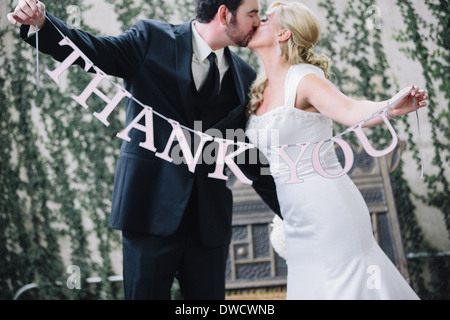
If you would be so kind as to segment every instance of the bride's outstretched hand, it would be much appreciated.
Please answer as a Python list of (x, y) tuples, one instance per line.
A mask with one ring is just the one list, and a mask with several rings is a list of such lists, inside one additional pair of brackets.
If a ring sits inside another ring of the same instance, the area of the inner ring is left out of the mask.
[[(416, 107), (415, 103), (417, 103), (417, 108), (422, 108), (427, 106), (429, 97), (425, 90), (418, 87), (418, 86), (413, 85), (403, 89), (394, 96), (389, 100), (388, 105), (390, 105), (389, 113), (392, 117), (396, 117), (404, 115), (416, 111)], [(404, 95), (411, 90), (410, 94)]]
[[(389, 110), (388, 115), (392, 117), (396, 117), (410, 113), (416, 111), (415, 102), (417, 103), (417, 108), (422, 108), (427, 106), (429, 97), (425, 90), (414, 85), (406, 88), (402, 90), (389, 100), (388, 105), (391, 106)], [(413, 91), (406, 96), (404, 95), (411, 90)], [(403, 98), (396, 103), (394, 102), (403, 97)], [(415, 101), (414, 100), (415, 96)]]

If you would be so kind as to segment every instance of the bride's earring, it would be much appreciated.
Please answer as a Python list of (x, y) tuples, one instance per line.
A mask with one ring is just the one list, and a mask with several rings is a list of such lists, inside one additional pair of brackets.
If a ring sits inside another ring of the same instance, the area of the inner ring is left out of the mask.
[(278, 56), (281, 56), (282, 54), (281, 48), (279, 44), (279, 42), (277, 39), (277, 43), (276, 52)]

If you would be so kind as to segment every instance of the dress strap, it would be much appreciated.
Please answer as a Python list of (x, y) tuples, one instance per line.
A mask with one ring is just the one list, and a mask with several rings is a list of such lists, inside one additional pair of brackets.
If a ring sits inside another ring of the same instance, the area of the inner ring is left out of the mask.
[(294, 108), (297, 94), (298, 87), (301, 80), (307, 75), (312, 73), (324, 77), (323, 71), (319, 68), (310, 64), (300, 64), (291, 66), (288, 72), (286, 77), (285, 90), (285, 104), (286, 106)]

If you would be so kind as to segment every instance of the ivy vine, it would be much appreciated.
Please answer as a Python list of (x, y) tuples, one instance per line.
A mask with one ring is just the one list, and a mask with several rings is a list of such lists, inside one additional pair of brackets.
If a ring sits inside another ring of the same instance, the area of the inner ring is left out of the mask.
[[(0, 254), (4, 262), (0, 266), (0, 299), (11, 299), (18, 289), (30, 283), (37, 283), (39, 290), (29, 290), (21, 299), (121, 299), (123, 285), (104, 280), (115, 273), (112, 252), (121, 248), (120, 234), (109, 227), (109, 216), (116, 158), (120, 149), (120, 140), (114, 137), (122, 128), (124, 121), (124, 112), (113, 113), (109, 119), (111, 125), (107, 128), (92, 119), (91, 114), (104, 108), (102, 99), (90, 98), (88, 113), (69, 97), (73, 94), (79, 94), (93, 77), (77, 67), (72, 67), (67, 75), (67, 85), (61, 88), (47, 78), (43, 68), (53, 70), (57, 64), (49, 57), (41, 54), (41, 90), (36, 90), (33, 50), (17, 37), (17, 27), (10, 26), (0, 30), (0, 98), (4, 105), (0, 110), (0, 234)], [(407, 57), (420, 63), (431, 99), (427, 114), (431, 125), (434, 153), (433, 164), (436, 174), (425, 174), (426, 195), (413, 194), (401, 165), (391, 176), (406, 252), (429, 252), (431, 257), (420, 259), (408, 259), (408, 265), (414, 288), (423, 299), (448, 299), (450, 294), (448, 271), (449, 259), (438, 255), (432, 246), (427, 243), (415, 215), (414, 197), (441, 211), (450, 235), (450, 198), (448, 181), (450, 105), (450, 0), (425, 0), (424, 4), (435, 21), (424, 21), (411, 0), (396, 0), (406, 28), (397, 31), (396, 40), (404, 45), (403, 51)], [(317, 50), (322, 50), (338, 63), (332, 63), (332, 81), (348, 95), (376, 100), (385, 100), (398, 89), (390, 80), (388, 72), (389, 68), (379, 29), (368, 30), (366, 26), (367, 9), (374, 2), (367, 0), (348, 0), (342, 10), (336, 10), (337, 2), (320, 0), (318, 4), (326, 17), (327, 24)], [(139, 18), (183, 21), (195, 16), (194, 2), (177, 0), (172, 3), (161, 0), (143, 0), (139, 3), (131, 0), (104, 0), (114, 7), (121, 29), (126, 30)], [(91, 286), (83, 282), (88, 290), (69, 290), (66, 285), (69, 275), (66, 270), (69, 265), (79, 266), (83, 278), (98, 277), (103, 280)], [(83, 0), (58, 0), (48, 4), (46, 9), (63, 20), (68, 19), (67, 7), (74, 4), (84, 11), (89, 9)], [(408, 145), (419, 165), (419, 151), (408, 121), (402, 119), (408, 138)], [(382, 144), (389, 143), (390, 135), (386, 128), (380, 127), (370, 131), (371, 138)], [(255, 68), (259, 69), (259, 61), (254, 53), (246, 49), (234, 49)], [(438, 106), (436, 97), (440, 94), (445, 97), (447, 107)], [(81, 28), (95, 33), (99, 32), (82, 21)], [(263, 12), (270, 1), (261, 1)], [(12, 43), (14, 54), (8, 55)], [(434, 43), (434, 49), (429, 49), (428, 43)], [(12, 9), (14, 0), (8, 0)]]
[[(381, 101), (389, 98), (388, 92), (392, 91), (393, 87), (386, 72), (389, 68), (381, 39), (381, 29), (368, 29), (366, 25), (368, 8), (376, 3), (364, 0), (353, 0), (348, 2), (340, 16), (335, 3), (330, 1), (320, 1), (318, 6), (325, 10), (328, 23), (319, 46), (328, 52), (335, 62), (338, 58), (341, 63), (332, 65), (333, 82), (347, 94), (351, 96)], [(414, 214), (416, 208), (413, 203), (413, 196), (442, 211), (448, 228), (448, 212), (450, 208), (446, 171), (448, 167), (450, 149), (448, 144), (449, 128), (449, 115), (448, 108), (438, 113), (433, 102), (437, 99), (431, 99), (431, 105), (428, 111), (433, 133), (433, 145), (435, 149), (435, 157), (432, 164), (438, 168), (438, 174), (425, 176), (428, 189), (427, 195), (418, 195), (413, 193), (404, 175), (401, 162), (399, 167), (391, 176), (404, 244), (407, 252), (418, 253), (428, 253), (435, 258), (409, 259), (408, 266), (413, 285), (420, 296), (424, 299), (444, 299), (449, 297), (449, 277), (444, 275), (449, 262), (449, 258), (436, 256), (434, 248), (426, 242), (423, 233)], [(398, 0), (396, 4), (400, 7), (406, 26), (405, 31), (399, 31), (396, 41), (414, 44), (414, 48), (403, 49), (407, 56), (421, 62), (429, 94), (435, 97), (436, 92), (433, 86), (437, 81), (448, 102), (449, 95), (449, 60), (449, 1), (424, 1), (436, 19), (435, 23), (427, 23), (417, 14), (411, 1)], [(370, 130), (370, 139), (381, 145), (386, 145), (390, 139), (390, 134), (386, 128), (378, 127)], [(408, 146), (413, 151), (414, 157), (420, 166), (419, 147), (407, 121), (404, 116), (402, 120), (408, 136)], [(434, 41), (439, 46), (433, 52), (429, 52), (426, 41)], [(428, 282), (423, 278), (427, 268), (433, 274)], [(335, 40), (338, 36), (345, 37), (345, 48)], [(336, 130), (342, 132), (343, 127), (338, 125)]]

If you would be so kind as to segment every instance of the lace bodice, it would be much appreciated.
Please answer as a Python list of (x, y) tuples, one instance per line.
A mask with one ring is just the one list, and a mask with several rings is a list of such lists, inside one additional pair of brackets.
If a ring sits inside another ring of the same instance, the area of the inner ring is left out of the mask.
[[(288, 173), (289, 169), (286, 164), (280, 158), (277, 152), (271, 149), (271, 146), (288, 145), (294, 145), (299, 143), (310, 142), (314, 143), (327, 139), (332, 138), (332, 121), (323, 115), (318, 113), (307, 112), (301, 109), (295, 108), (295, 104), (297, 89), (304, 76), (312, 73), (324, 77), (323, 71), (316, 67), (308, 64), (292, 65), (287, 74), (285, 82), (285, 101), (284, 105), (271, 110), (260, 116), (254, 114), (250, 116), (247, 126), (246, 133), (251, 143), (263, 152), (269, 161), (272, 174), (275, 178), (280, 175), (284, 176)], [(305, 152), (298, 166), (299, 173), (304, 174), (312, 173), (311, 158), (314, 145), (311, 145)], [(325, 143), (321, 149), (321, 159), (325, 160), (330, 158), (334, 161), (336, 157), (332, 143)], [(294, 161), (300, 152), (300, 147), (286, 148), (286, 152)]]

